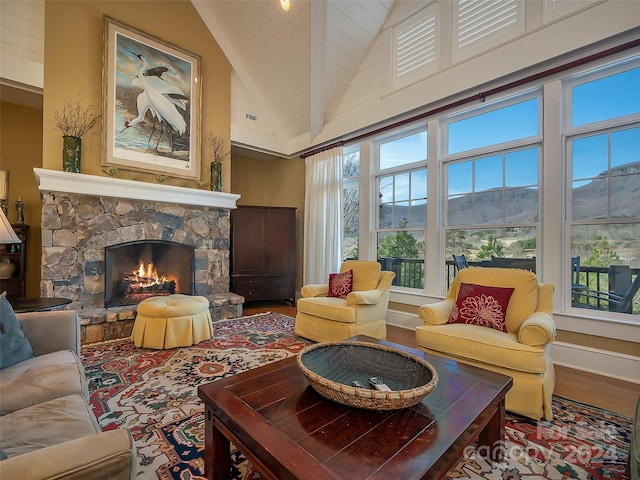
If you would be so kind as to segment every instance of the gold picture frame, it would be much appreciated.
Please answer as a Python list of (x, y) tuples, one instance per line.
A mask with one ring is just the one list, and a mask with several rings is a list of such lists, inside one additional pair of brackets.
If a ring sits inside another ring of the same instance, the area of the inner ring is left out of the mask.
[(104, 16), (103, 25), (104, 46), (103, 71), (103, 135), (101, 163), (103, 167), (117, 167), (163, 175), (199, 180), (201, 156), (201, 57)]

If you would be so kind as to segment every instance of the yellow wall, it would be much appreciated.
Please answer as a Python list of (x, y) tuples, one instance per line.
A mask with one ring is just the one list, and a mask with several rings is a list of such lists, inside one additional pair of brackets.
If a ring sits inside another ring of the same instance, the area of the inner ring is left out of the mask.
[[(65, 100), (102, 107), (103, 14), (119, 22), (200, 56), (202, 77), (202, 107), (201, 132), (203, 136), (209, 131), (223, 138), (230, 138), (230, 96), (231, 66), (190, 2), (186, 0), (169, 0), (160, 2), (138, 1), (64, 1), (46, 2), (45, 22), (44, 103), (43, 168), (62, 170), (61, 152), (62, 144), (61, 133), (51, 125), (55, 108), (59, 110)], [(82, 174), (104, 175), (101, 170), (101, 125), (82, 137)], [(203, 142), (201, 169), (201, 178), (208, 186), (210, 175), (206, 149)], [(155, 176), (148, 174), (133, 173), (133, 178), (142, 181), (155, 182)], [(229, 191), (230, 180), (228, 168), (223, 180), (223, 191)], [(169, 178), (165, 184), (180, 185), (185, 183), (177, 178)], [(123, 178), (131, 178), (132, 173), (120, 170), (116, 176)], [(194, 181), (188, 186), (196, 186)]]
[(11, 223), (15, 223), (18, 215), (14, 205), (19, 196), (24, 204), (24, 213), (25, 223), (30, 226), (27, 253), (26, 297), (40, 297), (40, 274), (41, 240), (40, 228), (41, 206), (40, 197), (33, 171), (33, 167), (40, 167), (42, 163), (42, 111), (10, 103), (2, 102), (0, 106), (1, 111), (0, 120), (0, 168), (8, 170), (9, 176), (9, 193), (7, 217)]
[(237, 204), (242, 205), (258, 205), (296, 207), (296, 290), (299, 291), (302, 286), (303, 234), (305, 189), (305, 161), (300, 158), (294, 158), (289, 160), (281, 158), (269, 161), (258, 160), (240, 156), (233, 156), (232, 163), (231, 192), (242, 195)]

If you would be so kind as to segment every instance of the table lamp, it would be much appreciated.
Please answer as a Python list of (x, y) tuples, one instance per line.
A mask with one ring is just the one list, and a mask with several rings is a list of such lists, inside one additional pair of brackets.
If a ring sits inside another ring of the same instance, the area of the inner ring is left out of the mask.
[(16, 234), (3, 211), (0, 208), (0, 243), (4, 244), (8, 243), (10, 244), (17, 243), (21, 243), (20, 238)]

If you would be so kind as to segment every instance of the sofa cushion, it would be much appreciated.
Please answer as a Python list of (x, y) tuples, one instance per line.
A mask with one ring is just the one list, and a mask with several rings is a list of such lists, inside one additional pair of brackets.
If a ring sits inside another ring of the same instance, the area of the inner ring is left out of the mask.
[(546, 347), (524, 345), (518, 342), (517, 334), (500, 332), (494, 329), (474, 325), (458, 324), (445, 324), (443, 325), (426, 325), (416, 327), (416, 341), (419, 346), (457, 358), (498, 366), (513, 370), (530, 373), (543, 373), (547, 371)]
[(300, 298), (297, 303), (297, 310), (300, 312), (322, 318), (327, 318), (337, 322), (354, 323), (356, 320), (356, 307), (348, 306), (345, 299), (334, 297), (311, 297), (307, 298)]
[(353, 291), (363, 291), (377, 289), (380, 279), (381, 266), (378, 262), (370, 261), (348, 260), (341, 265), (340, 271), (344, 272), (350, 269), (353, 269)]
[(0, 295), (0, 370), (33, 357), (33, 350), (30, 343), (25, 337), (11, 305), (6, 297), (6, 291)]
[(505, 316), (510, 298), (513, 292), (514, 288), (497, 287), (465, 283), (461, 283), (456, 303), (449, 317), (448, 323), (462, 323), (490, 327), (502, 332), (507, 333), (507, 329), (505, 323)]
[(333, 297), (346, 298), (348, 294), (352, 292), (353, 282), (353, 270), (347, 270), (349, 271), (338, 273), (330, 274), (329, 279), (329, 289), (328, 296)]
[(32, 358), (2, 370), (0, 377), (0, 416), (23, 408), (75, 393), (81, 393), (88, 401), (88, 390), (83, 370), (75, 354), (69, 350), (62, 350)]
[(94, 415), (83, 396), (79, 394), (72, 394), (22, 409), (0, 417), (0, 447), (10, 457), (24, 454), (29, 452), (89, 435), (101, 432)]

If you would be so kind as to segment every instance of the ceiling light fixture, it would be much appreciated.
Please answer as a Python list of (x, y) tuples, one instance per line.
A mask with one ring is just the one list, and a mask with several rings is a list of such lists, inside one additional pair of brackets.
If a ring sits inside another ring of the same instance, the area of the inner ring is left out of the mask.
[(288, 12), (290, 9), (291, 4), (291, 0), (280, 0), (280, 2), (282, 9), (286, 12)]

